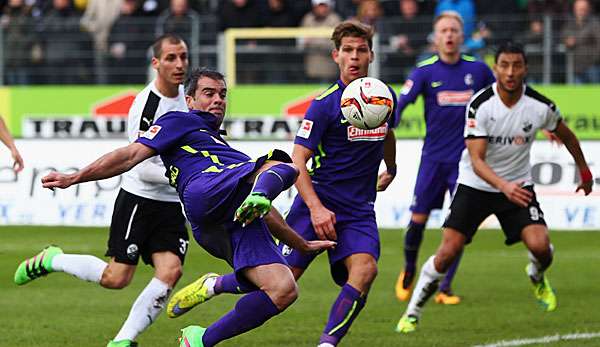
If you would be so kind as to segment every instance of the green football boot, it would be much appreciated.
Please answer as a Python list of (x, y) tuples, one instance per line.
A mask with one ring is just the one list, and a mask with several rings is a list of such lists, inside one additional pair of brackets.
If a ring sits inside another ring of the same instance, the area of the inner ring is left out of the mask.
[(179, 347), (204, 347), (203, 343), (202, 338), (206, 330), (206, 328), (191, 325), (181, 330), (182, 333), (179, 339)]
[(188, 285), (173, 295), (167, 306), (167, 313), (168, 317), (173, 318), (179, 317), (190, 310), (197, 305), (207, 301), (215, 295), (214, 293), (210, 294), (206, 285), (206, 281), (211, 278), (216, 278), (220, 276), (215, 273), (207, 273), (199, 278), (199, 279)]
[(134, 341), (128, 340), (122, 340), (116, 341), (110, 340), (106, 347), (137, 347), (138, 345), (138, 343)]
[(250, 224), (254, 219), (258, 217), (262, 218), (270, 211), (271, 207), (271, 201), (261, 193), (252, 193), (243, 201), (241, 205), (236, 211), (234, 221), (238, 221), (243, 224), (243, 226)]
[[(534, 294), (539, 304), (548, 312), (554, 311), (557, 306), (557, 299), (555, 293), (548, 280), (546, 276), (544, 275), (542, 280), (538, 282), (532, 282), (534, 289)], [(526, 273), (529, 274), (528, 268), (532, 264), (528, 264), (525, 269)]]
[(407, 334), (413, 332), (417, 329), (418, 322), (418, 318), (416, 316), (408, 315), (404, 314), (401, 318), (397, 325), (395, 329), (396, 332), (401, 333)]
[(17, 269), (14, 276), (14, 280), (17, 285), (23, 285), (39, 277), (44, 276), (53, 271), (52, 266), (52, 259), (59, 254), (63, 254), (62, 249), (56, 246), (48, 246), (36, 255), (22, 262)]

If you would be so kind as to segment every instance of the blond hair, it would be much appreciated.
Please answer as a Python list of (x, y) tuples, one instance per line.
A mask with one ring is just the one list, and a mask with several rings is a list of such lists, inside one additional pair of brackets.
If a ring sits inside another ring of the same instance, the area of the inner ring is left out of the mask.
[(435, 27), (438, 22), (443, 19), (446, 18), (454, 19), (459, 22), (461, 29), (465, 30), (464, 29), (464, 22), (461, 15), (457, 12), (456, 11), (448, 10), (449, 11), (444, 11), (437, 16), (435, 18), (433, 22), (433, 28), (435, 31)]

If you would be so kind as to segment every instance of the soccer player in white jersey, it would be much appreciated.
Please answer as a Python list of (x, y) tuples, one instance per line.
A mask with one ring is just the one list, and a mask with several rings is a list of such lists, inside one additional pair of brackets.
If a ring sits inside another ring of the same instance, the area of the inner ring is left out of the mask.
[(510, 245), (522, 241), (528, 249), (530, 262), (526, 267), (526, 271), (534, 287), (534, 295), (547, 311), (553, 311), (557, 305), (556, 297), (545, 273), (552, 261), (553, 251), (543, 213), (537, 201), (531, 180), (530, 151), (537, 130), (545, 129), (553, 132), (564, 144), (572, 156), (581, 175), (581, 182), (575, 191), (583, 190), (586, 196), (592, 191), (593, 178), (576, 137), (562, 120), (559, 111), (553, 102), (524, 83), (527, 71), (527, 62), (522, 47), (513, 43), (506, 43), (496, 52), (494, 69), (498, 82), (474, 95), (467, 107), (465, 131), (466, 145), (459, 167), (458, 187), (451, 204), (450, 213), (443, 226), (443, 239), (435, 255), (430, 257), (422, 268), (414, 293), (404, 314), (396, 327), (397, 332), (409, 333), (415, 330), (423, 307), (456, 257), (472, 239), (480, 223), (491, 214), (496, 214), (506, 238), (505, 244)]
[[(119, 347), (136, 346), (135, 338), (156, 319), (167, 301), (172, 289), (180, 278), (189, 239), (184, 217), (177, 193), (169, 184), (162, 161), (156, 156), (148, 159), (122, 176), (122, 185), (114, 207), (106, 256), (111, 257), (108, 263), (92, 255), (64, 254), (60, 247), (50, 246), (37, 255), (22, 262), (15, 273), (15, 282), (20, 285), (51, 272), (65, 272), (83, 280), (99, 283), (103, 287), (113, 289), (123, 289), (132, 281), (140, 255), (146, 264), (152, 265), (155, 269), (154, 276), (135, 301), (127, 319), (116, 336), (108, 343), (109, 347)], [(152, 47), (153, 51), (152, 66), (157, 72), (157, 77), (146, 86), (136, 97), (129, 111), (128, 120), (128, 141), (133, 142), (148, 129), (158, 117), (170, 111), (188, 111), (182, 84), (186, 76), (188, 65), (188, 51), (185, 42), (179, 37), (172, 35), (163, 35), (156, 40)]]

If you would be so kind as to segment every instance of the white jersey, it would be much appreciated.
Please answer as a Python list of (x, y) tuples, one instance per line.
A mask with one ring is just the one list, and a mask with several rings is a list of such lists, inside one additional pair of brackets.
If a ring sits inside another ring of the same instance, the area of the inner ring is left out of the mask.
[[(487, 146), (485, 161), (497, 175), (510, 182), (524, 181), (526, 186), (531, 184), (530, 150), (538, 129), (555, 130), (561, 118), (560, 113), (552, 101), (525, 85), (523, 94), (516, 104), (509, 108), (502, 102), (497, 92), (497, 83), (477, 93), (471, 100), (466, 110), (465, 138), (487, 138)], [(474, 172), (468, 149), (464, 149), (459, 166), (459, 176), (457, 182), (479, 190), (494, 192), (499, 192)]]
[[(185, 101), (185, 95), (183, 86), (179, 86), (178, 96), (172, 98), (166, 97), (159, 92), (155, 84), (156, 80), (153, 80), (137, 95), (128, 113), (128, 138), (131, 143), (136, 141), (153, 123), (157, 119), (162, 115), (170, 111), (183, 111), (187, 112), (188, 108)], [(164, 174), (166, 170), (162, 161), (159, 156), (154, 156), (144, 161), (122, 175), (122, 183), (121, 188), (130, 193), (146, 198), (160, 201), (175, 202), (179, 202), (179, 198), (177, 193), (174, 188), (170, 186), (167, 178)]]

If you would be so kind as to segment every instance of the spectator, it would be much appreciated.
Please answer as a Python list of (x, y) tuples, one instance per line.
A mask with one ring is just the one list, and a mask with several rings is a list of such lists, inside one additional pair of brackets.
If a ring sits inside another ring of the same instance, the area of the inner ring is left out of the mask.
[(84, 54), (90, 52), (85, 49), (90, 42), (89, 37), (80, 30), (80, 18), (72, 7), (70, 0), (52, 0), (52, 7), (42, 18), (39, 29), (43, 40), (44, 48), (43, 55), (45, 64), (47, 81), (46, 82), (54, 84), (65, 84), (84, 83), (89, 82), (90, 73), (86, 69)]
[(112, 83), (123, 84), (142, 84), (146, 82), (147, 60), (147, 52), (152, 40), (152, 33), (143, 17), (143, 13), (140, 9), (136, 0), (124, 0), (121, 6), (121, 14), (112, 27), (109, 37), (109, 53), (110, 57), (109, 62), (109, 80)]
[(341, 17), (339, 18), (345, 19), (355, 17), (357, 14), (358, 8), (362, 0), (338, 0), (333, 4), (332, 9)]
[[(286, 67), (293, 61), (296, 62), (296, 55), (289, 53), (295, 44), (295, 40), (291, 38), (289, 39), (271, 39), (262, 41), (273, 49), (272, 53), (266, 54), (263, 59), (263, 65), (265, 69), (264, 79), (269, 83), (288, 83), (292, 80), (300, 78), (299, 74)], [(264, 16), (264, 27), (291, 27), (295, 25), (294, 18), (288, 6), (288, 1), (284, 0), (267, 0), (267, 7)], [(296, 64), (301, 65), (301, 60)]]
[(389, 10), (391, 12), (395, 10), (400, 20), (395, 20), (386, 22), (386, 27), (381, 29), (383, 33), (391, 32), (395, 34), (388, 38), (389, 46), (403, 56), (412, 58), (410, 62), (406, 62), (406, 65), (412, 67), (414, 64), (414, 57), (418, 52), (419, 49), (427, 44), (427, 29), (424, 29), (423, 17), (420, 21), (418, 15), (419, 8), (416, 0), (401, 0), (395, 1), (396, 5), (394, 9), (390, 8), (384, 13), (387, 15)]
[(543, 45), (544, 35), (542, 18), (538, 17), (534, 17), (529, 23), (529, 27), (527, 31), (521, 34), (516, 36), (516, 41), (523, 45), (528, 58), (528, 72), (527, 81), (534, 83), (541, 83), (543, 78)]
[(124, 0), (89, 0), (81, 21), (81, 26), (86, 30), (91, 33), (94, 44), (94, 57), (95, 73), (98, 83), (102, 84), (107, 82), (106, 75), (106, 63), (108, 52), (108, 38), (113, 24), (119, 16), (121, 5)]
[(267, 6), (264, 17), (265, 19), (263, 23), (265, 27), (292, 27), (296, 25), (293, 14), (290, 9), (288, 1), (284, 0), (267, 0)]
[(376, 30), (378, 29), (379, 21), (383, 14), (383, 9), (379, 0), (362, 0), (359, 5), (357, 10), (357, 14), (354, 18), (355, 20), (372, 27)]
[(220, 32), (230, 28), (259, 27), (261, 24), (261, 19), (260, 8), (255, 0), (226, 0), (221, 3), (221, 7), (219, 11), (220, 17)]
[(31, 54), (34, 43), (34, 32), (33, 23), (29, 13), (29, 8), (24, 4), (24, 0), (10, 0), (5, 8), (0, 21), (1, 28), (4, 32), (3, 47), (5, 67), (6, 84), (12, 85), (19, 84), (21, 85), (30, 83), (29, 73), (28, 69), (31, 62)]
[[(299, 41), (299, 45), (305, 49), (305, 72), (308, 81), (318, 83), (325, 83), (338, 76), (338, 66), (331, 59), (332, 44), (329, 39), (313, 38), (307, 38)], [(328, 27), (333, 28), (342, 21), (340, 16), (333, 11), (334, 0), (312, 0), (312, 11), (305, 15), (301, 23), (302, 27), (314, 28), (319, 27)]]
[(167, 33), (176, 35), (184, 39), (191, 49), (193, 46), (191, 39), (194, 28), (195, 25), (197, 30), (199, 30), (200, 18), (198, 13), (194, 10), (189, 8), (188, 0), (171, 0), (169, 8), (163, 11), (157, 20), (155, 36), (158, 37)]
[(600, 22), (597, 17), (591, 14), (591, 3), (587, 0), (576, 0), (573, 4), (573, 14), (568, 20), (564, 28), (562, 34), (564, 43), (567, 48), (573, 55), (575, 75), (575, 82), (579, 84), (582, 83), (600, 83)]
[(564, 15), (568, 13), (569, 4), (569, 0), (529, 0), (527, 3), (527, 10), (530, 16), (534, 16), (543, 14), (556, 15)]

